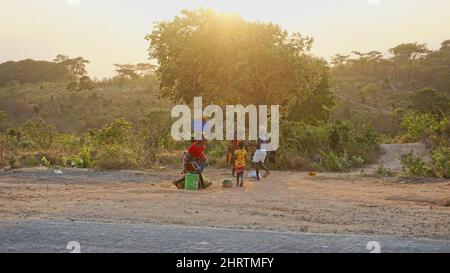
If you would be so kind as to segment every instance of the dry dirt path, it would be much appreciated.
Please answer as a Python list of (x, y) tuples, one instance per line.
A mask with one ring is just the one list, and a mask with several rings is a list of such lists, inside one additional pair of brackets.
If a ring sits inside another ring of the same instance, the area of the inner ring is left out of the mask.
[(141, 223), (265, 230), (317, 233), (375, 235), (391, 235), (414, 238), (450, 239), (450, 209), (445, 202), (450, 196), (450, 181), (433, 179), (425, 183), (415, 183), (397, 178), (379, 179), (350, 174), (319, 173), (317, 177), (310, 177), (300, 172), (275, 172), (268, 178), (259, 183), (247, 180), (244, 188), (223, 189), (219, 181), (230, 175), (228, 170), (208, 169), (205, 174), (215, 182), (213, 186), (204, 191), (194, 192), (176, 190), (170, 181), (176, 178), (173, 172), (113, 171), (107, 172), (88, 170), (64, 169), (61, 175), (45, 169), (26, 169), (6, 172), (0, 171), (0, 219), (25, 221), (32, 220), (69, 221), (101, 223), (124, 223), (137, 224)]

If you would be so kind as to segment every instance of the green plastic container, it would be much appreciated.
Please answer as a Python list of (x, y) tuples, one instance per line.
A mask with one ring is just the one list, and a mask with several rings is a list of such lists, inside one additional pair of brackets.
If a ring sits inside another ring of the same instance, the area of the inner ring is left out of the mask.
[(233, 181), (230, 179), (224, 179), (222, 183), (224, 188), (232, 188), (233, 186)]
[(198, 174), (189, 173), (185, 175), (185, 189), (188, 190), (198, 190), (199, 186), (199, 180), (200, 178)]

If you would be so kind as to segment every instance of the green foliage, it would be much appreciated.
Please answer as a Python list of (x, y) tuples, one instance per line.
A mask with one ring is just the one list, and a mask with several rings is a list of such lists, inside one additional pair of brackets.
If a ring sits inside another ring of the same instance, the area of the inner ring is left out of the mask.
[(350, 155), (345, 151), (339, 155), (332, 151), (322, 151), (321, 156), (322, 154), (322, 166), (327, 170), (340, 172), (348, 170), (352, 168), (359, 167), (364, 163), (364, 159), (358, 155)]
[(86, 69), (86, 65), (90, 63), (90, 62), (82, 57), (73, 58), (69, 58), (67, 55), (58, 54), (54, 60), (54, 62), (60, 67), (64, 68), (69, 74), (72, 78), (79, 78), (85, 76), (87, 73)]
[(67, 90), (70, 91), (74, 91), (78, 90), (78, 82), (70, 82), (67, 86)]
[[(121, 169), (134, 168), (138, 167), (140, 156), (143, 155), (139, 152), (142, 148), (142, 140), (132, 129), (132, 124), (128, 122), (123, 118), (119, 118), (99, 129), (89, 131), (86, 137), (86, 142), (89, 146), (89, 149), (93, 156), (96, 167), (106, 169)], [(84, 159), (80, 157), (86, 163), (86, 158)], [(92, 161), (89, 157), (89, 162), (93, 162)]]
[(41, 162), (42, 166), (44, 166), (48, 167), (52, 165), (50, 161), (44, 156), (41, 157)]
[(349, 121), (336, 121), (334, 125), (331, 127), (328, 141), (331, 150), (339, 154), (348, 153), (351, 155), (358, 155), (368, 162), (372, 160), (375, 154), (378, 150), (380, 144), (378, 135), (370, 121), (369, 121), (363, 116), (361, 116)]
[(14, 154), (12, 154), (8, 159), (8, 164), (11, 169), (15, 169), (20, 167), (19, 161), (16, 155)]
[(288, 156), (287, 158), (298, 154), (312, 158), (317, 157), (320, 150), (324, 150), (328, 149), (329, 126), (325, 123), (316, 126), (307, 124), (300, 122), (282, 122), (280, 128), (280, 136), (281, 134), (279, 154)]
[(422, 113), (428, 113), (434, 116), (443, 116), (448, 113), (450, 113), (450, 98), (446, 94), (442, 93), (430, 88), (425, 88), (427, 89), (422, 89), (417, 91), (410, 96), (410, 102), (409, 109), (415, 112)]
[[(170, 109), (171, 105), (168, 101), (158, 98), (157, 76), (147, 76), (134, 81), (127, 81), (126, 86), (122, 86), (114, 81), (95, 82), (95, 90), (78, 92), (78, 86), (71, 92), (60, 92), (67, 89), (68, 82), (46, 82), (43, 90), (39, 90), (39, 84), (24, 84), (19, 87), (0, 87), (0, 107), (9, 106), (4, 108), (8, 115), (8, 125), (16, 127), (24, 124), (29, 121), (41, 120), (56, 127), (61, 132), (80, 135), (93, 128), (98, 128), (118, 117), (123, 117), (132, 122), (138, 124), (139, 120), (150, 110), (165, 109)], [(34, 105), (39, 112), (34, 112)]]
[(288, 166), (292, 166), (291, 161), (296, 161), (299, 165), (294, 168), (309, 168), (320, 165), (326, 170), (337, 171), (346, 171), (352, 168), (358, 167), (365, 163), (370, 162), (379, 148), (378, 136), (370, 122), (362, 118), (358, 120), (346, 121), (339, 121), (332, 125), (324, 123), (316, 125), (310, 125), (299, 122), (282, 122), (280, 129), (280, 148), (277, 154), (277, 163), (276, 167)]
[(335, 106), (335, 95), (331, 92), (329, 84), (329, 68), (324, 68), (322, 72), (322, 78), (318, 86), (311, 92), (302, 100), (297, 100), (296, 104), (292, 109), (287, 118), (288, 120), (295, 121), (301, 121), (310, 124), (316, 124), (328, 121), (330, 113), (330, 109)]
[(406, 141), (410, 142), (414, 142), (425, 138), (437, 132), (440, 128), (440, 124), (438, 120), (434, 116), (429, 113), (421, 113), (409, 112), (404, 115), (401, 123), (401, 127), (406, 131), (406, 136), (405, 134)]
[(138, 163), (135, 151), (132, 150), (117, 144), (108, 145), (104, 146), (100, 149), (97, 150), (96, 157), (96, 167), (103, 169), (132, 169), (138, 167)]
[(137, 64), (115, 64), (113, 65), (117, 68), (115, 70), (117, 74), (116, 78), (122, 80), (134, 80), (145, 76), (150, 74), (155, 68), (155, 66), (150, 64), (144, 63), (139, 63)]
[(139, 123), (142, 133), (145, 137), (145, 141), (149, 149), (162, 149), (167, 148), (173, 145), (171, 135), (170, 137), (171, 127), (171, 122), (172, 122), (170, 114), (168, 110), (153, 110), (148, 112), (140, 119)]
[(105, 125), (104, 128), (91, 130), (88, 134), (90, 138), (89, 140), (94, 144), (101, 145), (110, 145), (114, 144), (123, 145), (129, 140), (132, 126), (133, 125), (122, 118), (120, 118), (115, 120), (109, 124)]
[(0, 110), (0, 132), (3, 131), (3, 130), (5, 126), (6, 125), (4, 125), (6, 121), (7, 115), (5, 111)]
[(7, 130), (7, 140), (9, 144), (17, 148), (26, 148), (36, 150), (46, 150), (50, 148), (56, 135), (56, 131), (54, 127), (50, 125), (45, 124), (42, 120), (38, 122), (28, 122), (22, 127), (15, 128), (11, 128)]
[(450, 148), (448, 147), (440, 147), (436, 149), (435, 149), (432, 154), (433, 167), (432, 167), (434, 175), (438, 177), (450, 178)]
[(89, 148), (87, 147), (82, 147), (80, 153), (72, 159), (71, 165), (76, 167), (79, 168), (87, 168), (94, 167), (96, 162), (91, 159), (91, 153)]
[(431, 176), (432, 174), (431, 169), (428, 167), (426, 165), (420, 157), (414, 155), (412, 151), (411, 152), (401, 157), (401, 161), (404, 166), (403, 171), (406, 176), (421, 177)]
[(82, 76), (79, 81), (78, 88), (79, 91), (86, 90), (93, 90), (95, 88), (95, 84), (94, 83), (90, 78), (91, 77), (86, 76)]
[(450, 56), (450, 49), (445, 41), (441, 48), (435, 51), (429, 50), (425, 44), (411, 43), (401, 44), (390, 49), (391, 55), (387, 57), (378, 51), (374, 51), (365, 53), (353, 51), (351, 55), (337, 55), (332, 59), (333, 68), (332, 72), (333, 78), (333, 82), (338, 89), (338, 92), (352, 90), (359, 91), (366, 86), (377, 85), (382, 88), (373, 91), (380, 93), (384, 88), (393, 92), (413, 90), (428, 86), (440, 90), (448, 91), (448, 87), (450, 83), (448, 60)]
[(374, 173), (376, 176), (383, 177), (388, 177), (392, 176), (392, 171), (389, 169), (385, 167), (384, 163), (381, 163), (377, 168)]
[(27, 59), (28, 60), (17, 61), (19, 62), (10, 61), (0, 64), (0, 86), (3, 86), (9, 83), (15, 83), (11, 85), (14, 86), (20, 85), (20, 83), (39, 82), (47, 81), (64, 80), (70, 76), (68, 71), (63, 67), (56, 63), (52, 62), (42, 61), (38, 61)]
[(157, 71), (159, 77), (161, 94), (175, 102), (183, 101), (189, 104), (197, 96), (202, 96), (204, 103), (221, 105), (232, 104), (281, 105), (284, 114), (290, 113), (293, 107), (306, 100), (315, 92), (326, 92), (326, 87), (318, 88), (327, 73), (326, 63), (309, 54), (313, 39), (303, 37), (297, 33), (290, 35), (278, 25), (255, 22), (247, 22), (240, 17), (233, 15), (219, 14), (211, 10), (198, 9), (191, 11), (184, 10), (174, 20), (157, 23), (153, 31), (146, 37), (150, 42), (149, 52), (152, 59), (158, 60), (160, 66)]

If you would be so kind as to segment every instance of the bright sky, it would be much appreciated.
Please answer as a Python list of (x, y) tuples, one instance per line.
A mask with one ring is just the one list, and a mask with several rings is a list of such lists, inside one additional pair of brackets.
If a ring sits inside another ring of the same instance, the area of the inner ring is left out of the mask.
[(376, 50), (385, 51), (391, 47), (404, 42), (419, 42), (427, 43), (431, 49), (437, 49), (442, 41), (450, 39), (450, 1), (445, 0), (251, 0), (184, 0), (38, 0), (0, 0), (0, 62), (29, 58), (47, 60), (52, 60), (59, 52), (73, 57), (83, 56), (92, 62), (88, 67), (89, 75), (100, 78), (114, 75), (112, 63), (130, 63), (145, 62), (148, 57), (147, 52), (148, 42), (143, 39), (151, 30), (154, 21), (171, 20), (183, 8), (193, 9), (199, 7), (213, 8), (218, 11), (238, 13), (247, 19), (278, 23), (287, 30), (313, 36), (315, 40), (313, 53), (328, 59), (337, 53), (348, 53), (353, 50), (364, 51)]

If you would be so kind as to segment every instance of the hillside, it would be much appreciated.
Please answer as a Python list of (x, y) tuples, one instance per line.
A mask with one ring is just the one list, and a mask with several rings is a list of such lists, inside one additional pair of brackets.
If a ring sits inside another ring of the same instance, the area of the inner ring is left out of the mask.
[(55, 82), (29, 83), (4, 87), (0, 87), (0, 110), (7, 112), (7, 125), (13, 127), (22, 125), (29, 121), (43, 120), (47, 123), (54, 125), (59, 132), (74, 133), (81, 133), (92, 128), (98, 128), (118, 117), (122, 117), (134, 123), (139, 121), (144, 115), (150, 111), (170, 109), (169, 102), (158, 98), (158, 89), (156, 79), (152, 78), (147, 78), (134, 81), (122, 82), (109, 82), (97, 83), (94, 90), (72, 91), (67, 90), (67, 82)]

